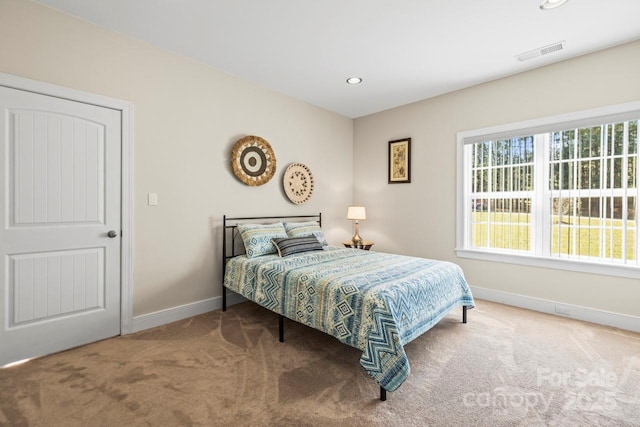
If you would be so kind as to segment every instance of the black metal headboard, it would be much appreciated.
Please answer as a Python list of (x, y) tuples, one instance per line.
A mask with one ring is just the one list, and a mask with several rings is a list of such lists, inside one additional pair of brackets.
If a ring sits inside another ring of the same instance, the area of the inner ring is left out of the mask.
[(239, 239), (239, 233), (237, 229), (239, 224), (252, 222), (263, 223), (272, 222), (276, 220), (309, 219), (316, 220), (322, 227), (322, 213), (312, 215), (295, 215), (273, 216), (249, 217), (231, 217), (223, 216), (223, 244), (222, 273), (223, 311), (226, 310), (226, 289), (224, 286), (224, 277), (226, 264), (229, 259), (243, 254), (245, 252), (236, 251), (236, 243)]

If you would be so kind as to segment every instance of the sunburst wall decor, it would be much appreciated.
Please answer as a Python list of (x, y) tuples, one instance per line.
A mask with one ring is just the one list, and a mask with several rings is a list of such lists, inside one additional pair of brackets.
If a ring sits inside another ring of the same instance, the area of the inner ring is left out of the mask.
[(290, 201), (296, 204), (302, 204), (309, 200), (313, 191), (313, 178), (310, 170), (306, 165), (299, 163), (293, 163), (287, 167), (284, 175), (283, 182), (284, 190)]
[(265, 184), (272, 178), (275, 173), (276, 167), (276, 158), (272, 148), (266, 140), (258, 136), (251, 135), (240, 139), (234, 144), (231, 154), (231, 161), (233, 170), (236, 177), (246, 184), (252, 186), (259, 186)]

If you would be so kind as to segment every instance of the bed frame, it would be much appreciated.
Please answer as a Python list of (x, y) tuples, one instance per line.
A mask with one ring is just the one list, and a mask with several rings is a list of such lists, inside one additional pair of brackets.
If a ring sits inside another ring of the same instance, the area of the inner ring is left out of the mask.
[[(222, 298), (223, 296), (222, 307), (223, 311), (226, 311), (227, 301), (227, 290), (224, 284), (225, 267), (228, 260), (237, 256), (244, 254), (244, 246), (237, 248), (237, 242), (243, 243), (237, 229), (238, 225), (252, 221), (258, 221), (261, 223), (267, 220), (304, 219), (309, 220), (316, 220), (321, 228), (322, 224), (322, 213), (316, 215), (299, 215), (277, 216), (247, 217), (231, 217), (223, 216), (223, 245), (222, 268)], [(280, 342), (284, 342), (283, 327), (283, 320), (284, 316), (280, 315)]]
[[(261, 222), (271, 220), (302, 220), (316, 220), (321, 227), (322, 225), (322, 213), (314, 215), (297, 215), (275, 216), (249, 217), (231, 217), (223, 216), (223, 244), (222, 267), (222, 311), (226, 311), (227, 307), (227, 289), (224, 285), (224, 279), (226, 263), (230, 259), (245, 253), (243, 244), (241, 248), (237, 247), (237, 242), (243, 243), (241, 238), (237, 229), (238, 225), (252, 221), (256, 221)], [(285, 316), (279, 314), (279, 342), (284, 342), (284, 322)], [(380, 386), (380, 401), (387, 401), (387, 390)], [(467, 306), (462, 306), (462, 323), (467, 323)]]

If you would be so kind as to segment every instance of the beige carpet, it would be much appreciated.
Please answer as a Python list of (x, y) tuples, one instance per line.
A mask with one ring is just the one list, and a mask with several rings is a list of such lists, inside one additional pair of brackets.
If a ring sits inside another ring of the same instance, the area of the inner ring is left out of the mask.
[(595, 325), (477, 300), (477, 307), (469, 312), (469, 324), (461, 324), (459, 308), (435, 327), (406, 347), (413, 371), (407, 381), (383, 403), (378, 400), (378, 387), (358, 365), (360, 352), (325, 335), (287, 320), (285, 344), (278, 343), (277, 316), (251, 303), (238, 304), (225, 313), (218, 311), (129, 336), (114, 338), (32, 361), (22, 366), (0, 370), (0, 425), (19, 426), (196, 426), (227, 425), (316, 426), (353, 425), (369, 426), (454, 425), (485, 426), (542, 425), (574, 426), (597, 425), (640, 425), (640, 334)]

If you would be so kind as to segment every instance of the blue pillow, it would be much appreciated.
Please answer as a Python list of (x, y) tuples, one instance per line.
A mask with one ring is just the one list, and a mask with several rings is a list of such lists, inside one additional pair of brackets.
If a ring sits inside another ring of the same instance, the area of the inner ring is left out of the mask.
[(273, 242), (276, 247), (280, 257), (284, 257), (295, 254), (312, 251), (323, 250), (322, 246), (314, 236), (305, 236), (307, 237), (285, 238), (277, 238), (273, 239)]
[(276, 248), (273, 244), (272, 240), (276, 238), (286, 238), (287, 234), (282, 222), (270, 224), (241, 224), (237, 227), (243, 240), (247, 257), (252, 258), (268, 254), (276, 253)]
[(328, 244), (322, 230), (317, 222), (313, 221), (308, 222), (288, 222), (284, 224), (288, 237), (304, 237), (313, 236), (319, 241), (322, 246), (326, 246)]

